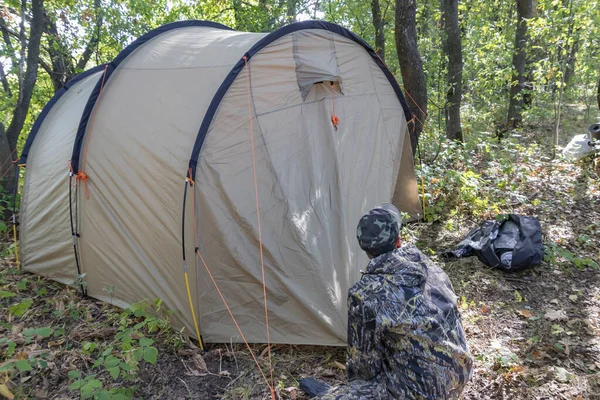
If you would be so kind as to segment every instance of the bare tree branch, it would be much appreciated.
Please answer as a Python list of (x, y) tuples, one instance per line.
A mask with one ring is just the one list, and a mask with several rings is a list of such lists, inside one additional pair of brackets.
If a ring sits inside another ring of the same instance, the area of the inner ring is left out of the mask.
[(96, 13), (96, 23), (95, 30), (82, 55), (76, 65), (76, 72), (83, 70), (86, 66), (93, 53), (97, 50), (100, 39), (102, 25), (103, 23), (103, 16), (101, 8), (101, 0), (95, 0), (94, 2)]
[(54, 73), (50, 65), (45, 61), (41, 58), (40, 57), (39, 62), (40, 66), (46, 71), (48, 75), (52, 78), (53, 73)]
[(23, 93), (22, 93), (24, 85), (23, 85), (25, 62), (25, 56), (27, 44), (25, 33), (25, 20), (26, 0), (21, 0), (20, 21), (20, 29), (19, 34), (21, 47), (20, 50), (20, 57), (18, 67), (19, 100), (22, 98)]
[(3, 18), (0, 15), (0, 30), (2, 30), (3, 39), (6, 45), (7, 49), (11, 55), (11, 60), (14, 66), (18, 65), (18, 61), (11, 39), (11, 35), (18, 39), (20, 37), (16, 33), (8, 28)]
[(12, 93), (4, 70), (4, 66), (1, 61), (0, 64), (0, 80), (2, 83), (3, 88), (9, 98), (12, 97)]
[[(22, 83), (17, 101), (11, 122), (6, 132), (11, 150), (16, 147), (17, 141), (23, 127), (28, 112), (33, 91), (37, 78), (37, 74), (39, 62), (40, 44), (43, 30), (43, 0), (32, 0), (32, 13), (33, 17), (30, 26), (30, 38), (29, 43), (24, 47), (27, 51), (26, 64), (26, 70), (23, 76)], [(21, 3), (25, 6), (25, 0)]]
[(70, 56), (65, 57), (66, 50), (64, 45), (62, 42), (55, 22), (45, 13), (44, 16), (44, 31), (47, 35), (49, 42), (49, 46), (45, 50), (49, 53), (52, 68), (52, 72), (50, 75), (55, 91), (57, 91), (66, 83), (67, 77), (73, 68)]

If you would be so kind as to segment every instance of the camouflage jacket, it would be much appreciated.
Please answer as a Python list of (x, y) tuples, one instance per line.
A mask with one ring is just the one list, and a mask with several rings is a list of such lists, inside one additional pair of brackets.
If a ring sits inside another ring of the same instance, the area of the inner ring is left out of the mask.
[[(467, 345), (452, 286), (446, 274), (414, 246), (406, 246), (375, 258), (370, 262), (360, 281), (349, 290), (348, 301), (349, 310), (347, 371), (350, 383), (347, 388), (356, 391), (362, 380), (368, 385), (376, 382), (385, 387), (391, 398), (402, 399), (452, 399), (458, 397), (467, 381), (471, 378), (473, 361)], [(344, 396), (337, 398), (352, 398)]]

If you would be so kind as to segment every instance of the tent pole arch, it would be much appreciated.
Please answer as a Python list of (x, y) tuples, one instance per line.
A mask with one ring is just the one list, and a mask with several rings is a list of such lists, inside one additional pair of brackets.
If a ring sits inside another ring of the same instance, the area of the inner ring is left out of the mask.
[(101, 64), (77, 75), (67, 82), (62, 88), (58, 90), (50, 100), (44, 107), (38, 116), (29, 134), (20, 156), (18, 164), (23, 166), (26, 165), (29, 152), (32, 145), (38, 133), (38, 132), (46, 117), (52, 108), (67, 91), (75, 84), (91, 75), (101, 71), (105, 68), (105, 64)]
[(332, 32), (354, 41), (365, 49), (380, 68), (393, 88), (402, 106), (407, 122), (412, 119), (413, 115), (408, 106), (401, 89), (393, 75), (382, 60), (368, 44), (364, 40), (354, 33), (347, 29), (333, 23), (322, 21), (304, 21), (290, 24), (270, 33), (255, 44), (236, 64), (218, 89), (210, 104), (201, 124), (192, 152), (188, 168), (187, 177), (193, 180), (195, 179), (197, 164), (201, 149), (213, 119), (220, 104), (223, 98), (243, 68), (246, 62), (249, 62), (251, 58), (261, 50), (278, 39), (294, 32), (304, 30), (324, 30)]
[[(122, 50), (112, 62), (108, 63), (104, 80), (104, 85), (106, 85), (112, 74), (119, 65), (122, 62), (134, 51), (145, 43), (157, 36), (163, 33), (176, 29), (188, 27), (209, 27), (227, 30), (234, 30), (222, 24), (209, 21), (197, 20), (188, 20), (186, 21), (180, 21), (167, 24), (152, 30), (141, 36)], [(89, 120), (90, 119), (94, 108), (99, 97), (102, 85), (102, 79), (100, 79), (92, 91), (84, 109), (77, 131), (71, 159), (71, 167), (75, 175), (79, 172), (79, 161)]]

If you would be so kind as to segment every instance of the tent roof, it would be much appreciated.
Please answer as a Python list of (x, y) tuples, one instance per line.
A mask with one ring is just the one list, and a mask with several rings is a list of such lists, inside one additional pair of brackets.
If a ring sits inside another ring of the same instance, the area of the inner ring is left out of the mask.
[(28, 154), (38, 132), (48, 114), (52, 108), (67, 91), (77, 83), (90, 76), (104, 69), (107, 64), (102, 64), (92, 68), (77, 75), (67, 82), (61, 89), (57, 91), (48, 103), (44, 107), (34, 123), (20, 156), (18, 164), (23, 165), (27, 163)]
[[(323, 21), (304, 21), (285, 26), (274, 31), (264, 37), (248, 50), (232, 69), (215, 94), (203, 119), (190, 158), (189, 167), (194, 178), (199, 153), (213, 118), (223, 97), (247, 61), (262, 49), (283, 36), (300, 30), (317, 29), (329, 31), (348, 38), (361, 45), (366, 50), (381, 69), (392, 86), (401, 103), (407, 120), (412, 119), (412, 114), (405, 100), (403, 93), (393, 75), (372, 48), (361, 38), (347, 29), (335, 24)], [(171, 23), (152, 30), (139, 38), (126, 47), (111, 63), (107, 64), (106, 71), (103, 78), (99, 80), (88, 100), (80, 121), (75, 140), (71, 162), (74, 173), (78, 172), (80, 155), (89, 120), (99, 96), (102, 86), (109, 80), (111, 75), (121, 62), (136, 49), (156, 36), (174, 29), (189, 27), (209, 27), (227, 30), (233, 30), (224, 25), (208, 21), (189, 20)]]
[(363, 47), (369, 54), (381, 69), (384, 74), (393, 88), (403, 108), (407, 121), (411, 120), (413, 116), (407, 104), (403, 94), (396, 80), (385, 64), (375, 52), (364, 40), (354, 33), (336, 24), (323, 21), (317, 21), (311, 20), (290, 24), (276, 30), (267, 35), (255, 44), (238, 62), (232, 69), (217, 91), (211, 102), (202, 122), (199, 132), (197, 136), (191, 156), (189, 166), (191, 173), (191, 180), (195, 179), (195, 173), (198, 159), (202, 146), (211, 123), (220, 103), (227, 91), (247, 62), (257, 53), (265, 47), (280, 38), (286, 35), (300, 30), (317, 29), (325, 30), (335, 33), (352, 40)]

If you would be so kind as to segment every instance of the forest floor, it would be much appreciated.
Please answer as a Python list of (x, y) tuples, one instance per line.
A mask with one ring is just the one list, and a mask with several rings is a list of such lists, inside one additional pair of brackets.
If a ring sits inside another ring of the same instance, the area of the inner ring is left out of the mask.
[[(591, 161), (575, 164), (550, 160), (545, 146), (529, 146), (548, 136), (548, 127), (537, 126), (516, 140), (529, 152), (504, 151), (501, 161), (485, 149), (470, 152), (469, 162), (451, 167), (477, 173), (476, 197), (492, 203), (472, 205), (471, 193), (460, 187), (428, 188), (434, 197), (437, 189), (457, 198), (452, 206), (434, 216), (435, 221), (413, 224), (407, 228), (407, 238), (444, 267), (450, 277), (458, 297), (464, 325), (475, 363), (474, 375), (463, 394), (464, 399), (600, 399), (600, 186), (599, 171)], [(154, 317), (161, 304), (137, 305), (127, 312), (89, 298), (83, 299), (76, 289), (16, 270), (14, 261), (7, 257), (0, 269), (0, 397), (23, 399), (129, 398), (160, 399), (270, 399), (264, 380), (246, 348), (238, 344), (211, 345), (207, 352), (201, 352), (170, 327), (163, 317)], [(546, 257), (541, 265), (523, 272), (510, 274), (486, 268), (474, 257), (443, 264), (436, 253), (454, 246), (475, 226), (498, 211), (538, 216), (543, 228)], [(344, 348), (312, 347), (277, 345), (272, 348), (273, 375), (278, 399), (306, 399), (297, 384), (300, 377), (313, 376), (333, 384), (344, 382)], [(265, 346), (253, 346), (259, 362), (268, 371)], [(440, 168), (448, 168), (443, 158), (436, 157)]]

